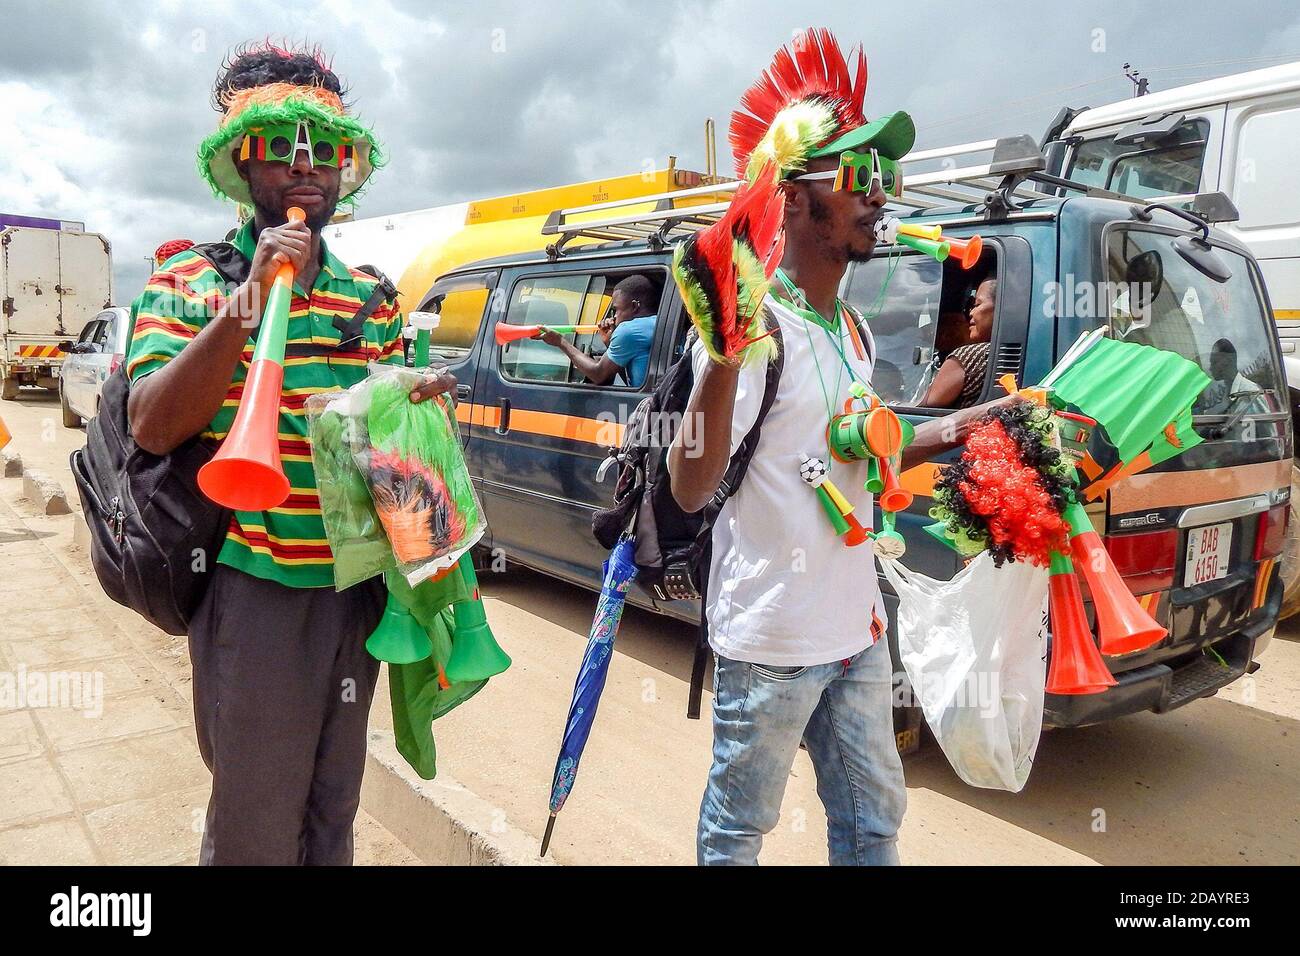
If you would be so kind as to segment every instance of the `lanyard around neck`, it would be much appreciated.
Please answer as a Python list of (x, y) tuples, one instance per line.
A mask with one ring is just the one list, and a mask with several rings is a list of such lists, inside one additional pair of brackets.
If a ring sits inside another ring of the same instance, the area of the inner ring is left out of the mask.
[(829, 321), (821, 316), (818, 312), (810, 307), (804, 294), (794, 283), (779, 266), (775, 273), (785, 290), (790, 308), (798, 315), (807, 321), (811, 321), (830, 332), (841, 326), (843, 306), (841, 301), (837, 296), (835, 306), (834, 321)]

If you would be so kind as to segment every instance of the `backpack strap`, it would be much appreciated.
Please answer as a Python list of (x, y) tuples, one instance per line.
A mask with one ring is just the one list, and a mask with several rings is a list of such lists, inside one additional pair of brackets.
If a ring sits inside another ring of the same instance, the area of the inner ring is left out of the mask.
[[(202, 256), (217, 272), (225, 284), (229, 287), (240, 286), (248, 280), (251, 270), (251, 262), (245, 254), (230, 242), (224, 241), (214, 241), (195, 245), (189, 250)], [(250, 330), (249, 337), (255, 342), (261, 326), (260, 322)]]
[(251, 268), (251, 263), (244, 253), (231, 243), (224, 241), (196, 244), (189, 250), (204, 257), (228, 285), (241, 285), (248, 280)]
[(707, 606), (708, 594), (708, 577), (712, 553), (711, 542), (705, 546), (700, 558), (699, 587), (701, 609), (688, 694), (687, 719), (699, 720), (701, 716), (702, 695), (705, 674), (711, 655), (711, 649), (708, 638)]
[(755, 422), (743, 439), (732, 456), (717, 490), (703, 510), (704, 519), (697, 543), (701, 548), (711, 539), (712, 526), (727, 501), (738, 489), (746, 474), (760, 439), (762, 425), (775, 399), (784, 364), (784, 349), (782, 344), (780, 326), (773, 323), (772, 337), (779, 343), (775, 359), (767, 364), (764, 393)]
[(382, 271), (369, 264), (363, 264), (355, 268), (378, 279), (376, 287), (358, 311), (350, 318), (345, 320), (342, 316), (336, 316), (333, 321), (333, 326), (341, 333), (341, 339), (336, 349), (362, 338), (362, 328), (364, 323), (383, 302), (395, 302), (399, 294), (392, 282)]

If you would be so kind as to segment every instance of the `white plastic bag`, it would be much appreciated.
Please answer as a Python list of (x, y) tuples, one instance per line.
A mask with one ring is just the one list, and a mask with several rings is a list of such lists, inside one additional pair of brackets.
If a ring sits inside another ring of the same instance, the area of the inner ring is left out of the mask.
[(880, 562), (900, 599), (896, 622), (899, 651), (915, 696), (944, 753), (962, 780), (977, 787), (1020, 792), (1028, 778), (1041, 731), (1044, 699), (1048, 571), (1019, 561), (997, 568), (986, 551), (972, 560), (950, 581), (937, 581), (889, 560)]

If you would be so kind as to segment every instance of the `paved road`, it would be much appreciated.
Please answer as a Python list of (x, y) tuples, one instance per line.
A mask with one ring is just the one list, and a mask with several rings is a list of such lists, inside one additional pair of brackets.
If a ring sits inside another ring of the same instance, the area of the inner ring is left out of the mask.
[[(1300, 791), (1300, 627), (1291, 624), (1260, 659), (1261, 670), (1211, 698), (1166, 715), (1142, 714), (1097, 727), (1047, 733), (1042, 742), (1031, 781), (1020, 795), (974, 790), (961, 783), (933, 748), (907, 760), (909, 811), (900, 840), (904, 860), (913, 863), (1034, 863), (1179, 864), (1300, 862), (1300, 815), (1293, 796)], [(693, 859), (694, 818), (709, 757), (709, 726), (684, 718), (693, 632), (674, 622), (630, 608), (622, 627), (606, 693), (577, 786), (557, 825), (553, 853), (563, 863), (690, 863)], [(516, 665), (473, 700), (435, 724), (441, 770), (498, 807), (501, 821), (540, 835), (554, 754), (594, 602), (593, 594), (518, 568), (483, 578), (489, 618)], [(824, 862), (824, 826), (810, 765), (801, 753), (792, 774), (780, 824), (767, 843), (765, 863)], [(60, 464), (83, 433), (60, 429), (54, 399), (25, 393), (18, 403), (0, 402), (0, 410), (26, 456), (67, 481)], [(377, 726), (390, 720), (381, 694), (372, 717)]]

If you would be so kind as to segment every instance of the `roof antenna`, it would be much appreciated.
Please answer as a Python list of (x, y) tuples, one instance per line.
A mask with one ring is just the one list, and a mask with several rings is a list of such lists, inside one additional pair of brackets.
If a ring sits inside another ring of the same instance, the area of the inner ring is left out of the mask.
[(705, 123), (706, 184), (712, 185), (717, 182), (717, 167), (715, 125), (713, 118), (709, 116)]
[(1134, 97), (1140, 97), (1149, 94), (1149, 79), (1141, 76), (1136, 69), (1132, 69), (1129, 63), (1125, 62), (1122, 68), (1126, 77), (1134, 84), (1135, 90)]

